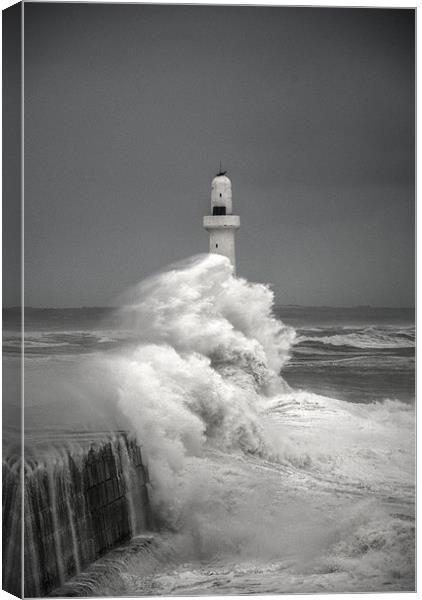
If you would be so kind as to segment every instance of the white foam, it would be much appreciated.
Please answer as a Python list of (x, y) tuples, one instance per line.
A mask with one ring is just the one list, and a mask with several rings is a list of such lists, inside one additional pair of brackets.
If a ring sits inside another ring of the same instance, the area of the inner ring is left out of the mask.
[(413, 499), (415, 467), (414, 407), (396, 400), (387, 400), (366, 404), (346, 402), (303, 391), (293, 391), (270, 401), (266, 418), (267, 434), (271, 436), (273, 449), (277, 449), (275, 458), (300, 468), (305, 466), (308, 473), (323, 478), (325, 482), (334, 483), (340, 487), (344, 483), (348, 488), (374, 490), (387, 496), (394, 495), (398, 491), (401, 496), (406, 495), (409, 499)]
[(321, 336), (298, 336), (295, 343), (312, 342), (317, 342), (334, 346), (348, 346), (356, 348), (368, 349), (372, 348), (377, 349), (400, 348), (412, 348), (416, 345), (414, 340), (398, 335), (397, 332), (387, 332), (369, 328), (360, 332), (356, 332)]

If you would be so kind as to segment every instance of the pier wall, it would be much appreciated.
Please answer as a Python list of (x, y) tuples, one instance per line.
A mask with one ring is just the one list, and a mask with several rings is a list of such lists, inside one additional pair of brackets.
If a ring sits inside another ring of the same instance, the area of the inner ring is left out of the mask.
[(51, 455), (44, 459), (33, 460), (26, 456), (24, 475), (24, 593), (26, 597), (45, 596), (88, 565), (112, 549), (130, 539), (133, 535), (150, 530), (152, 526), (148, 492), (148, 474), (142, 459), (141, 448), (124, 434), (119, 434), (112, 439), (99, 441), (85, 449), (61, 450), (59, 455)]

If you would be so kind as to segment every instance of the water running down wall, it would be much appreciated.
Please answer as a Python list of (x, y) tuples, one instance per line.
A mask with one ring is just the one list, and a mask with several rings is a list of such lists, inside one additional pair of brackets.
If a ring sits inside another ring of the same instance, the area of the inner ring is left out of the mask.
[[(36, 460), (26, 457), (24, 495), (24, 597), (45, 596), (81, 570), (111, 549), (128, 540), (137, 533), (150, 530), (152, 525), (148, 493), (148, 474), (142, 460), (140, 447), (123, 433), (109, 439), (104, 439), (87, 447), (64, 451)], [(13, 475), (5, 464), (4, 469), (9, 472), (8, 485), (10, 490)], [(18, 490), (19, 478), (15, 473), (13, 488)], [(14, 543), (13, 531), (9, 542)], [(8, 521), (8, 516), (4, 514), (4, 521)]]

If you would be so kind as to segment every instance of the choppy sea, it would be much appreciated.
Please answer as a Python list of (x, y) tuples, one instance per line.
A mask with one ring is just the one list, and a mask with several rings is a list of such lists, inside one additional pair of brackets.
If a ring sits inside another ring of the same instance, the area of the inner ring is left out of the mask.
[[(110, 577), (103, 576), (93, 583), (92, 595), (187, 595), (326, 592), (401, 591), (414, 590), (415, 460), (415, 335), (413, 310), (364, 307), (349, 308), (276, 306), (268, 288), (233, 278), (227, 265), (218, 258), (200, 258), (154, 277), (133, 289), (120, 308), (25, 309), (25, 436), (27, 446), (70, 443), (77, 433), (118, 428), (131, 429), (140, 441), (149, 464), (159, 530), (147, 555), (128, 551)], [(10, 385), (16, 378), (20, 349), (15, 310), (4, 310), (4, 356)], [(5, 398), (5, 425), (14, 431), (17, 417)]]

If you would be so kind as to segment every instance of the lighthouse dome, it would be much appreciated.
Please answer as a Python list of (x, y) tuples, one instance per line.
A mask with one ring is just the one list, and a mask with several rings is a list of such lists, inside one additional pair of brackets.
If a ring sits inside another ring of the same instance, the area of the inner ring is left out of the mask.
[(212, 181), (212, 185), (224, 185), (230, 185), (231, 187), (231, 180), (225, 175), (216, 175)]
[(212, 181), (211, 192), (211, 204), (212, 214), (232, 214), (232, 192), (230, 179), (225, 175), (216, 175)]

